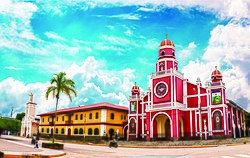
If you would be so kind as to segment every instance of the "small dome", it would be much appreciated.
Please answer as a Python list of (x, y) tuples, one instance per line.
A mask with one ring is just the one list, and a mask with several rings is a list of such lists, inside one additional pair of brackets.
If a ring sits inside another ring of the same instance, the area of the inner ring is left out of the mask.
[(212, 72), (211, 76), (212, 82), (218, 82), (222, 80), (222, 75), (220, 71), (218, 69), (217, 71), (217, 66), (215, 66), (215, 70)]
[(165, 40), (161, 40), (163, 41), (161, 42), (159, 47), (161, 48), (159, 49), (166, 48), (175, 48), (174, 44), (171, 40), (167, 39), (163, 39)]
[(217, 71), (217, 66), (216, 66), (214, 71), (213, 71), (211, 75), (212, 77), (215, 76), (222, 76), (221, 72), (218, 70)]
[(132, 91), (132, 95), (137, 95), (135, 94), (139, 95), (140, 93), (140, 88), (136, 85), (136, 81), (135, 84), (132, 88), (131, 93)]
[(140, 88), (138, 86), (134, 85), (132, 88), (132, 91), (140, 91)]

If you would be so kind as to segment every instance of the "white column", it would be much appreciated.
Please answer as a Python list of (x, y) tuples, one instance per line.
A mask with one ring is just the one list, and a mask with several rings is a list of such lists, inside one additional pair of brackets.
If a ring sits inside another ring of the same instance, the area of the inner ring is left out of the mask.
[(224, 115), (226, 115), (225, 111), (225, 107), (223, 107), (223, 112), (224, 118), (223, 116), (224, 120), (224, 133), (226, 136), (226, 116)]
[[(173, 91), (173, 81), (172, 77), (173, 75), (170, 75), (171, 83), (171, 106), (175, 106), (173, 104), (173, 94), (174, 96)], [(171, 67), (170, 72), (171, 70), (171, 74), (173, 73), (173, 69)]]
[(193, 136), (192, 125), (192, 111), (190, 109), (190, 128), (191, 136)]
[(153, 124), (151, 111), (150, 113), (150, 138), (153, 138)]
[(138, 101), (139, 97), (140, 96), (136, 95), (137, 101), (137, 107), (136, 111), (137, 109), (136, 118), (136, 138), (138, 138), (138, 122), (139, 124), (138, 115), (138, 106), (139, 102)]
[(177, 132), (177, 137), (179, 137), (179, 129), (178, 131), (179, 127), (179, 125), (178, 112), (176, 108), (176, 118)]
[(197, 137), (197, 114), (195, 110), (195, 127), (196, 131), (195, 132)]

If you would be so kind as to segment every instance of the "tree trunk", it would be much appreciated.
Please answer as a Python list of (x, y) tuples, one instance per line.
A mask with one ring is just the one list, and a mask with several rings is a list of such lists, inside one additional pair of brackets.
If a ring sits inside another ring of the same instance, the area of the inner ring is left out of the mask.
[(56, 107), (53, 123), (54, 121), (54, 127), (52, 135), (53, 139), (52, 138), (52, 143), (54, 143), (54, 136), (55, 130), (56, 124), (55, 126), (56, 119), (57, 115), (56, 117), (57, 113), (57, 110), (59, 97), (57, 94), (56, 99)]

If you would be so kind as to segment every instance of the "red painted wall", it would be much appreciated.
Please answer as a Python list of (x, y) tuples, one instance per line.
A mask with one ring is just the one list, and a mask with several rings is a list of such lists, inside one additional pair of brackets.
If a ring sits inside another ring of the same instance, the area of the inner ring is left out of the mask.
[(177, 102), (183, 103), (183, 80), (180, 79), (176, 77), (176, 98)]

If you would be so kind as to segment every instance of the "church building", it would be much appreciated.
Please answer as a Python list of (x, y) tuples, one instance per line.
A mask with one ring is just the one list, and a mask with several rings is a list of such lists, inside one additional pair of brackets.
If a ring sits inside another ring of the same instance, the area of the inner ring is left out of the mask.
[(215, 66), (215, 70), (211, 73), (211, 82), (207, 82), (203, 85), (198, 77), (196, 83), (192, 83), (187, 79), (184, 78), (184, 74), (178, 70), (178, 62), (175, 55), (175, 45), (170, 39), (164, 39), (160, 44), (157, 55), (158, 55), (158, 59), (156, 63), (156, 72), (151, 74), (151, 87), (149, 87), (145, 93), (140, 93), (140, 89), (136, 84), (132, 88), (132, 94), (129, 98), (129, 105), (128, 124), (123, 129), (128, 131), (127, 140), (176, 140), (192, 138), (203, 139), (211, 139), (217, 137), (231, 137), (235, 138), (244, 136), (245, 125), (244, 121), (245, 117), (245, 111), (243, 108), (227, 98), (226, 93), (226, 87), (223, 81), (223, 77), (220, 71)]
[(39, 125), (40, 118), (36, 118), (36, 108), (37, 104), (33, 101), (33, 93), (29, 94), (30, 98), (29, 102), (26, 103), (26, 106), (25, 117), (23, 117), (21, 124), (21, 136), (27, 137), (31, 137), (32, 135), (37, 134)]

